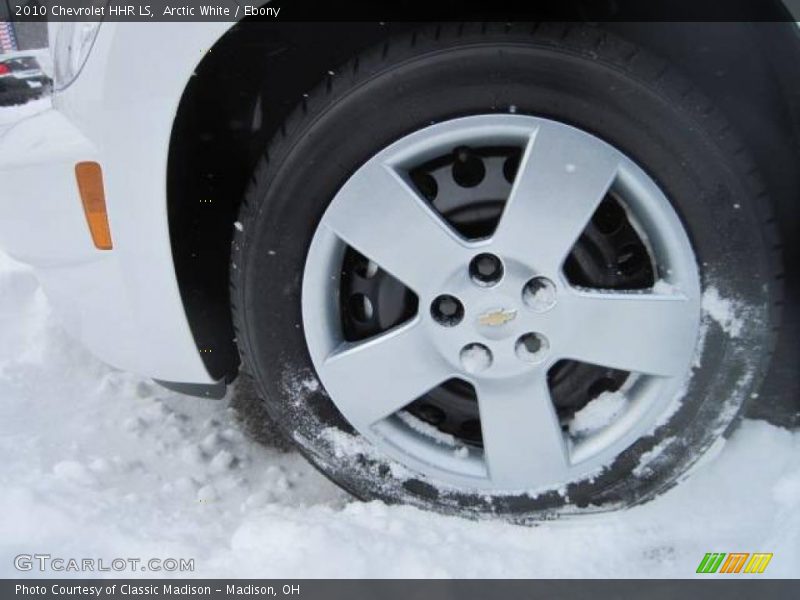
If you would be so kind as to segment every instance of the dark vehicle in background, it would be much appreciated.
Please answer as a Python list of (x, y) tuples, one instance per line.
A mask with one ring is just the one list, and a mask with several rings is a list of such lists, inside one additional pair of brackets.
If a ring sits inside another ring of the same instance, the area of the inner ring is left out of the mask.
[(42, 70), (36, 58), (32, 56), (14, 56), (16, 57), (0, 60), (0, 106), (7, 106), (21, 104), (40, 97), (50, 91), (53, 82)]

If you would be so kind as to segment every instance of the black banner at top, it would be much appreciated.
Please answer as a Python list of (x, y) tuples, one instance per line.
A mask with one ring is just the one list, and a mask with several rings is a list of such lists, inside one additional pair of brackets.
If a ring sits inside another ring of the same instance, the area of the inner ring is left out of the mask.
[(313, 21), (497, 21), (747, 21), (755, 22), (795, 20), (794, 14), (800, 15), (800, 0), (331, 0), (322, 2), (318, 0), (15, 0), (0, 0), (0, 20), (23, 21), (84, 21), (149, 22), (238, 21), (243, 19), (292, 22)]

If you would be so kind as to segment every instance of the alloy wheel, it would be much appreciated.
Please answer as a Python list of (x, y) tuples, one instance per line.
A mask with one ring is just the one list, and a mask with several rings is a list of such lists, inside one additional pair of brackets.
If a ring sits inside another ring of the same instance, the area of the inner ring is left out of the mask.
[(509, 114), (465, 117), (433, 125), (403, 137), (364, 163), (335, 195), (312, 240), (303, 277), (302, 308), (304, 332), (313, 364), (330, 398), (348, 422), (383, 453), (434, 482), (460, 488), (499, 491), (532, 491), (552, 489), (594, 474), (640, 437), (651, 434), (658, 421), (678, 403), (689, 376), (700, 335), (700, 285), (694, 254), (680, 220), (658, 185), (626, 155), (591, 134), (553, 120)]

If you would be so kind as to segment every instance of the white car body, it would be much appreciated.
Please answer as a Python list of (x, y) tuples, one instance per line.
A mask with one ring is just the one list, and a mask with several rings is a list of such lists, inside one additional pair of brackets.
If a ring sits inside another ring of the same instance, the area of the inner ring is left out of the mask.
[[(115, 367), (169, 382), (215, 383), (205, 367), (193, 339), (180, 296), (170, 247), (165, 181), (172, 123), (183, 91), (197, 64), (232, 23), (195, 23), (190, 27), (177, 23), (108, 23), (101, 25), (94, 46), (77, 80), (53, 97), (53, 108), (18, 122), (0, 138), (0, 244), (13, 258), (33, 266), (49, 299), (66, 329), (98, 356)], [(94, 248), (75, 182), (74, 165), (80, 161), (97, 161), (103, 168), (107, 207), (114, 248), (108, 252)], [(141, 44), (141, 29), (146, 28), (148, 44)], [(137, 47), (136, 60), (131, 60), (131, 47)]]

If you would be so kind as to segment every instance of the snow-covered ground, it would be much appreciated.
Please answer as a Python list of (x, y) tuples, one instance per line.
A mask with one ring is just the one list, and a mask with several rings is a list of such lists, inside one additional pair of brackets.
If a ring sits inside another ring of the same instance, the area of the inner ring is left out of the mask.
[(50, 107), (51, 102), (48, 96), (31, 101), (26, 104), (13, 107), (0, 107), (0, 136), (2, 136), (5, 130), (21, 119), (31, 116)]
[[(438, 516), (407, 507), (353, 501), (321, 476), (296, 453), (254, 441), (253, 435), (268, 443), (273, 433), (258, 428), (246, 391), (222, 401), (194, 399), (172, 393), (143, 378), (113, 370), (96, 360), (61, 330), (31, 270), (0, 255), (0, 577), (18, 576), (11, 561), (19, 553), (45, 553), (66, 558), (167, 557), (195, 559), (195, 577), (690, 577), (705, 552), (771, 552), (775, 555), (764, 576), (800, 577), (800, 435), (758, 421), (745, 421), (718, 457), (682, 485), (657, 500), (627, 512), (554, 521), (527, 527)], [(0, 112), (0, 124), (36, 109), (30, 106)]]

